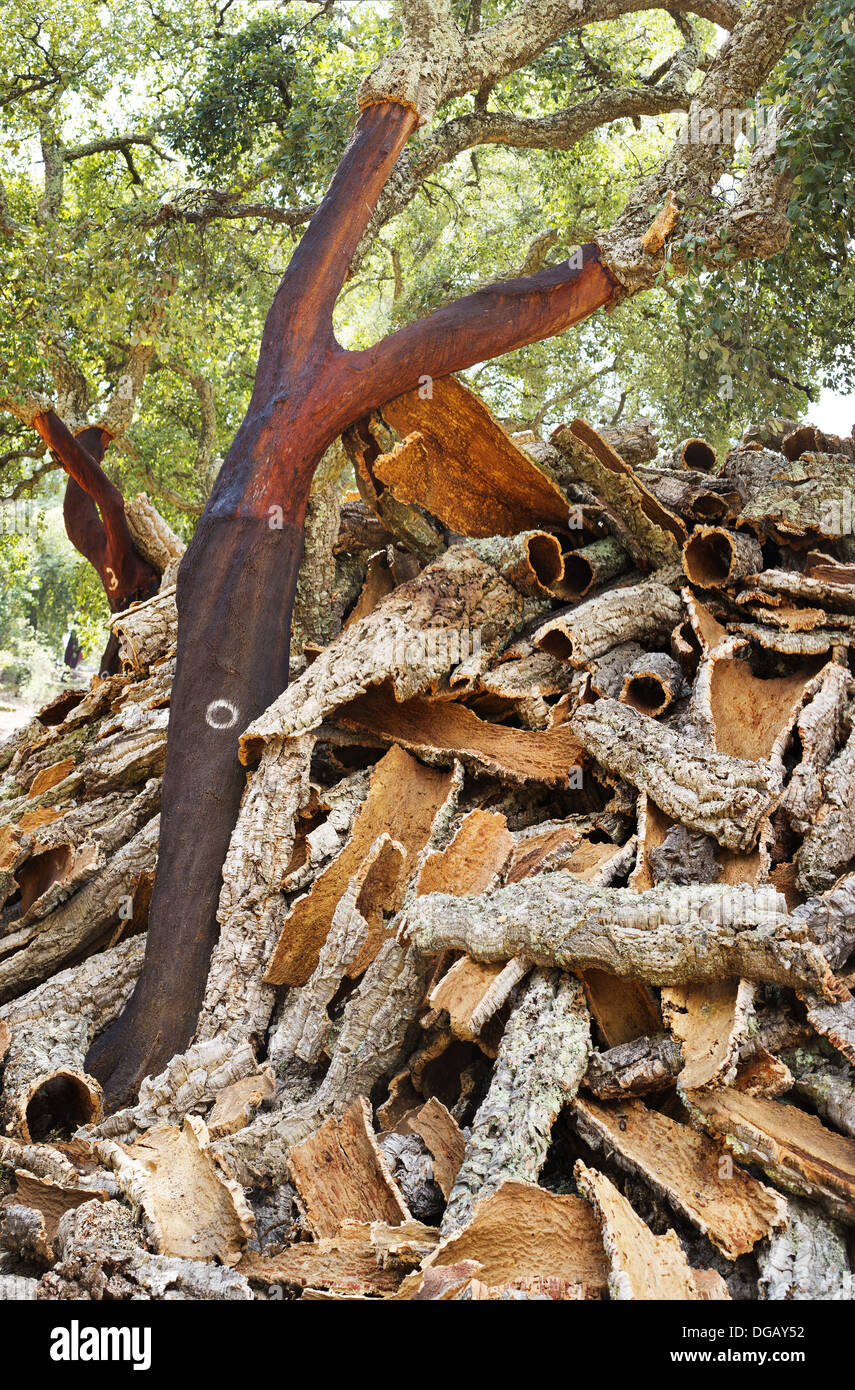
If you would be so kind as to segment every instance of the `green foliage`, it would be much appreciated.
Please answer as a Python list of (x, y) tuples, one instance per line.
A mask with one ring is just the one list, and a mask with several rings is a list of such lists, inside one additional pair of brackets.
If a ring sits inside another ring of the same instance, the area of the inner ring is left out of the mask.
[(187, 106), (166, 119), (162, 131), (171, 147), (187, 158), (196, 173), (220, 182), (238, 172), (243, 156), (264, 157), (282, 198), (302, 202), (320, 196), (352, 129), (355, 93), (359, 82), (372, 66), (375, 45), (362, 41), (357, 52), (344, 47), (345, 30), (336, 18), (324, 16), (309, 27), (305, 15), (277, 12), (249, 20), (237, 33), (224, 35), (210, 48), (204, 69)]
[[(165, 298), (151, 367), (128, 438), (108, 451), (106, 468), (127, 494), (145, 488), (174, 526), (187, 538), (247, 406), (265, 314), (300, 232), (252, 218), (199, 225), (169, 215), (176, 198), (230, 190), (243, 201), (294, 207), (319, 200), (351, 131), (358, 83), (397, 38), (397, 24), (379, 4), (187, 0), (8, 0), (0, 18), (0, 206), (26, 230), (0, 239), (0, 394), (56, 393), (49, 347), (56, 344), (89, 384), (88, 414), (94, 419), (111, 395), (153, 306)], [(468, 377), (498, 413), (516, 428), (535, 421), (543, 431), (575, 413), (602, 424), (618, 412), (652, 414), (666, 442), (698, 431), (725, 445), (765, 413), (800, 413), (822, 384), (855, 390), (855, 302), (850, 265), (855, 226), (855, 25), (851, 0), (823, 0), (760, 101), (786, 100), (790, 116), (780, 146), (796, 172), (791, 246), (768, 263), (734, 265), (725, 253), (715, 268), (660, 288), (561, 336), (473, 368)], [(535, 239), (549, 226), (557, 235), (548, 257), (556, 262), (613, 220), (640, 178), (658, 166), (674, 135), (673, 117), (620, 121), (587, 137), (568, 152), (480, 147), (439, 170), (374, 245), (336, 307), (336, 330), (343, 344), (359, 347), (492, 279), (518, 274)], [(0, 412), (0, 497), (14, 490), (51, 499), (47, 524), (24, 537), (0, 535), (0, 648), (26, 664), (37, 648), (51, 659), (71, 622), (94, 654), (103, 642), (104, 601), (93, 573), (67, 549), (56, 505), (62, 490), (32, 431)], [(490, 106), (536, 117), (590, 99), (602, 85), (638, 84), (673, 51), (681, 36), (667, 10), (651, 10), (569, 33), (489, 94)], [(77, 146), (130, 129), (150, 141), (69, 161), (58, 207), (46, 211), (41, 136)], [(483, 0), (482, 26), (514, 11), (518, 0)], [(473, 110), (469, 97), (448, 104), (436, 121)], [(474, 21), (470, 0), (453, 0), (462, 29)], [(200, 381), (214, 389), (215, 420), (206, 417)], [(711, 40), (713, 26), (697, 21), (700, 36)]]
[(797, 239), (815, 243), (823, 255), (833, 257), (837, 269), (848, 264), (855, 227), (855, 17), (851, 0), (825, 0), (784, 61), (777, 88), (784, 102), (787, 118), (779, 143), (782, 157), (794, 172), (795, 195), (788, 211)]
[(65, 537), (60, 504), (57, 498), (46, 508), (27, 500), (4, 504), (0, 512), (0, 567), (5, 577), (0, 595), (0, 685), (35, 704), (48, 697), (63, 681), (73, 676), (62, 664), (67, 632), (74, 627), (83, 650), (84, 662), (95, 663), (105, 643), (105, 621), (109, 613), (102, 587), (91, 567), (75, 552)]

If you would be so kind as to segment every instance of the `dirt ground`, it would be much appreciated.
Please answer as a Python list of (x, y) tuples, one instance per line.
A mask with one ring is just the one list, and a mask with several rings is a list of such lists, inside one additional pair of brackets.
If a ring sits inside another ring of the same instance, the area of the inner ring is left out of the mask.
[(0, 741), (4, 740), (10, 734), (18, 728), (26, 724), (34, 712), (34, 706), (9, 695), (4, 692), (0, 692)]

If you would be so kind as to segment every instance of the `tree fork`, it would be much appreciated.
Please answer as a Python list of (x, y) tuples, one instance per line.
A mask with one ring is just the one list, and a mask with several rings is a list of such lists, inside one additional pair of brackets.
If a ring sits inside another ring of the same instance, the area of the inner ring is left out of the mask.
[(325, 450), (345, 428), (426, 378), (439, 377), (560, 331), (612, 301), (617, 287), (593, 244), (582, 248), (579, 267), (566, 263), (521, 279), (497, 283), (440, 310), (360, 352), (345, 351), (336, 341), (332, 324), (333, 307), (377, 200), (419, 117), (411, 107), (391, 100), (366, 105), (324, 198), (293, 255), (265, 322), (252, 399), (178, 573), (178, 666), (172, 696), (158, 866), (150, 912), (145, 965), (125, 1014), (92, 1046), (86, 1068), (102, 1082), (108, 1108), (128, 1102), (146, 1075), (158, 1071), (192, 1038), (217, 934), (216, 912), (223, 864), (247, 775), (238, 760), (238, 736), (287, 686), (291, 613), (302, 547), (302, 528), (313, 474)]

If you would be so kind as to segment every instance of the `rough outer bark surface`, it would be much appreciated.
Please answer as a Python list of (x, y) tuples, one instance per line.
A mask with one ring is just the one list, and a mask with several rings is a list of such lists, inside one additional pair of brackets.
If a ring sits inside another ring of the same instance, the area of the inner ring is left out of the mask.
[(825, 607), (832, 613), (836, 612), (852, 614), (855, 610), (855, 589), (850, 582), (835, 582), (831, 576), (837, 573), (838, 566), (828, 566), (820, 570), (826, 577), (812, 577), (811, 573), (772, 568), (750, 576), (750, 584), (772, 595), (781, 595)]
[(599, 498), (605, 502), (622, 542), (638, 564), (653, 568), (678, 563), (686, 529), (682, 519), (662, 505), (625, 460), (611, 448), (601, 436), (582, 420), (576, 420), (568, 427), (561, 427), (552, 435), (552, 441), (564, 456), (574, 476), (591, 485)]
[(136, 1301), (140, 1299), (197, 1300), (252, 1300), (253, 1294), (245, 1278), (233, 1270), (209, 1262), (151, 1254), (143, 1247), (140, 1233), (128, 1208), (112, 1201), (105, 1203), (90, 1203), (67, 1214), (61, 1219), (57, 1238), (61, 1261), (40, 1280), (36, 1297), (42, 1300)]
[(161, 591), (175, 583), (179, 564), (186, 548), (184, 543), (172, 530), (145, 493), (140, 493), (125, 501), (125, 513), (129, 529), (137, 552), (161, 573)]
[(840, 753), (821, 775), (822, 799), (796, 857), (799, 885), (806, 893), (820, 893), (831, 887), (855, 856), (855, 728)]
[(838, 969), (855, 948), (855, 873), (842, 878), (830, 889), (795, 908), (792, 914), (799, 931), (803, 930), (820, 945), (824, 954), (833, 968)]
[(610, 773), (616, 774), (647, 793), (663, 811), (686, 826), (710, 835), (727, 849), (745, 852), (754, 847), (762, 824), (776, 805), (781, 793), (779, 779), (768, 765), (701, 749), (697, 743), (612, 699), (600, 699), (594, 704), (579, 708), (569, 722), (569, 728), (586, 751)]
[(151, 598), (117, 615), (111, 623), (111, 628), (118, 639), (120, 660), (124, 669), (136, 673), (145, 672), (154, 661), (176, 646), (178, 626), (178, 615), (175, 596), (176, 592), (174, 585), (162, 589)]
[(683, 691), (683, 678), (679, 665), (671, 656), (661, 651), (637, 657), (626, 671), (618, 698), (620, 703), (626, 704), (651, 718), (655, 718), (666, 712)]
[(0, 1301), (32, 1301), (36, 1300), (39, 1283), (37, 1279), (25, 1276), (6, 1274), (0, 1274)]
[(831, 974), (825, 956), (811, 940), (796, 937), (780, 895), (766, 887), (702, 885), (691, 889), (656, 888), (642, 892), (619, 888), (593, 889), (568, 872), (555, 872), (461, 901), (444, 894), (433, 894), (410, 905), (402, 917), (401, 930), (419, 951), (429, 955), (445, 949), (464, 950), (476, 960), (495, 961), (517, 957), (560, 969), (595, 968), (616, 975), (634, 976), (655, 985), (689, 984), (731, 976), (792, 986), (811, 979), (829, 1000), (839, 999), (846, 990)]
[(833, 1005), (811, 993), (802, 991), (800, 995), (806, 1010), (808, 1021), (816, 1033), (827, 1038), (831, 1044), (851, 1062), (855, 1064), (855, 999), (851, 996)]
[(218, 908), (220, 932), (213, 954), (196, 1034), (198, 1042), (226, 1033), (233, 1039), (260, 1036), (268, 1024), (276, 994), (265, 981), (265, 973), (281, 927), (284, 910), (281, 894), (282, 865), (288, 863), (294, 841), (297, 812), (307, 799), (313, 739), (309, 736), (292, 740), (274, 739), (264, 747), (259, 767), (248, 783), (223, 869), (223, 881)]
[[(621, 643), (637, 640), (655, 641), (667, 636), (682, 616), (682, 605), (679, 594), (657, 576), (630, 587), (618, 587), (597, 595), (574, 608), (549, 619), (538, 628), (534, 640), (538, 647), (561, 659), (570, 661), (574, 666), (582, 667)], [(669, 569), (666, 573), (669, 579), (675, 572)]]
[(567, 553), (564, 558), (564, 573), (562, 579), (551, 588), (555, 596), (573, 601), (581, 599), (593, 589), (617, 577), (630, 568), (631, 560), (625, 546), (615, 536), (609, 536)]
[(537, 970), (524, 987), (504, 1031), (489, 1092), (475, 1118), (465, 1157), (446, 1208), (441, 1230), (446, 1234), (467, 1225), (476, 1202), (493, 1194), (506, 1179), (534, 1182), (546, 1158), (553, 1124), (562, 1105), (573, 1098), (584, 1074), (590, 1047), (590, 1020), (580, 982), (554, 972)]
[(0, 1109), (7, 1133), (31, 1139), (31, 1120), (30, 1107), (42, 1094), (49, 1115), (52, 1107), (46, 1088), (59, 1082), (68, 1094), (66, 1100), (58, 1099), (61, 1114), (67, 1105), (72, 1123), (97, 1122), (101, 1115), (101, 1090), (97, 1082), (85, 1072), (84, 1060), (93, 1037), (117, 1015), (129, 997), (142, 965), (144, 939), (136, 936), (61, 973), (0, 1011), (11, 1026), (10, 1044), (3, 1073)]
[(788, 1204), (789, 1223), (785, 1230), (776, 1232), (756, 1250), (760, 1272), (759, 1287), (761, 1298), (772, 1301), (852, 1300), (855, 1291), (847, 1253), (845, 1230), (810, 1203), (793, 1198)]
[(785, 462), (777, 475), (743, 508), (742, 519), (766, 530), (773, 526), (784, 536), (812, 533), (834, 539), (841, 533), (841, 518), (846, 516), (851, 505), (852, 460), (844, 455), (805, 453), (797, 461)]
[(760, 568), (763, 562), (762, 549), (754, 537), (742, 532), (729, 531), (721, 527), (701, 527), (695, 528), (684, 544), (682, 558), (683, 567), (690, 582), (702, 588), (718, 588), (727, 586)]
[(91, 1131), (91, 1136), (129, 1142), (156, 1125), (181, 1123), (186, 1115), (203, 1113), (214, 1102), (221, 1091), (255, 1072), (258, 1062), (249, 1040), (232, 1041), (227, 1035), (192, 1044), (184, 1053), (176, 1055), (162, 1073), (143, 1082), (135, 1105), (110, 1115)]
[(682, 1055), (679, 1044), (665, 1033), (660, 1035), (644, 1036), (592, 1055), (580, 1086), (601, 1100), (619, 1100), (626, 1097), (639, 1096), (666, 1089), (672, 1086), (682, 1066)]
[(560, 588), (564, 572), (564, 564), (558, 539), (545, 531), (529, 530), (511, 537), (497, 536), (471, 543), (475, 553), (492, 564), (507, 581), (520, 592), (531, 597), (547, 599)]
[(741, 506), (741, 495), (727, 479), (714, 477), (688, 468), (669, 468), (649, 467), (642, 470), (640, 477), (662, 504), (689, 523), (710, 522), (723, 522), (736, 515)]
[(847, 1135), (855, 1138), (855, 1069), (850, 1062), (828, 1055), (817, 1046), (804, 1046), (786, 1049), (779, 1058), (791, 1072), (796, 1091), (810, 1102), (822, 1118)]
[(685, 1097), (694, 1121), (722, 1142), (740, 1161), (756, 1164), (778, 1187), (817, 1202), (835, 1218), (849, 1225), (855, 1224), (855, 1141), (826, 1129), (818, 1119), (792, 1106), (729, 1090), (709, 1093), (698, 1093)]
[(113, 923), (118, 921), (121, 900), (130, 896), (141, 875), (154, 867), (158, 842), (159, 816), (153, 816), (111, 859), (101, 874), (87, 883), (66, 903), (52, 913), (45, 923), (30, 929), (22, 942), (14, 942), (17, 949), (0, 962), (0, 999), (7, 1000), (44, 980), (55, 970), (101, 935)]
[(291, 1145), (301, 1142), (331, 1114), (341, 1115), (358, 1096), (366, 1094), (393, 1069), (411, 1025), (423, 1001), (428, 965), (417, 953), (390, 941), (383, 947), (366, 972), (348, 1004), (329, 1069), (319, 1087), (306, 1101), (288, 1110), (262, 1114), (248, 1126), (214, 1145), (238, 1180), (250, 1186), (265, 1180), (275, 1185), (289, 1178), (288, 1156)]
[(421, 694), (430, 694), (446, 680), (463, 656), (462, 645), (478, 632), (483, 661), (506, 644), (513, 632), (538, 611), (466, 545), (456, 545), (419, 575), (418, 579), (400, 586), (365, 619), (346, 629), (278, 699), (242, 734), (241, 755), (246, 762), (258, 756), (262, 742), (271, 737), (293, 737), (312, 730), (339, 707), (374, 685), (390, 680), (397, 699), (403, 701)]

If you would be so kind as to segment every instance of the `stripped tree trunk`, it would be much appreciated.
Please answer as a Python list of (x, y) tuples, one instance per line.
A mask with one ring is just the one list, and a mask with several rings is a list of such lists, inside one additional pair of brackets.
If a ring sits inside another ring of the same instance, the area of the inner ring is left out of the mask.
[(125, 1013), (91, 1050), (86, 1065), (102, 1082), (108, 1106), (130, 1099), (146, 1074), (159, 1071), (190, 1039), (200, 1007), (216, 933), (216, 913), (221, 871), (246, 778), (236, 750), (238, 735), (287, 685), (291, 613), (302, 546), (302, 529), (312, 478), (324, 451), (348, 425), (427, 378), (439, 377), (562, 330), (612, 300), (615, 284), (593, 245), (584, 247), (579, 270), (565, 263), (526, 278), (496, 284), (412, 324), (362, 352), (345, 351), (334, 338), (333, 307), (374, 206), (419, 116), (410, 105), (383, 99), (366, 106), (325, 197), (289, 264), (266, 320), (251, 405), (224, 464), (180, 571), (178, 583), (179, 639), (163, 797), (161, 848), (150, 916), (146, 960), (139, 984)]
[[(48, 411), (33, 418), (34, 426), (68, 475), (63, 511), (66, 532), (73, 545), (92, 565), (102, 582), (111, 611), (117, 612), (156, 593), (161, 575), (138, 551), (128, 524), (122, 493), (104, 473), (101, 464), (111, 438), (109, 431), (97, 425), (88, 427), (74, 435), (54, 411)], [(119, 668), (119, 650), (117, 638), (112, 635), (98, 665), (101, 675), (114, 674)]]

